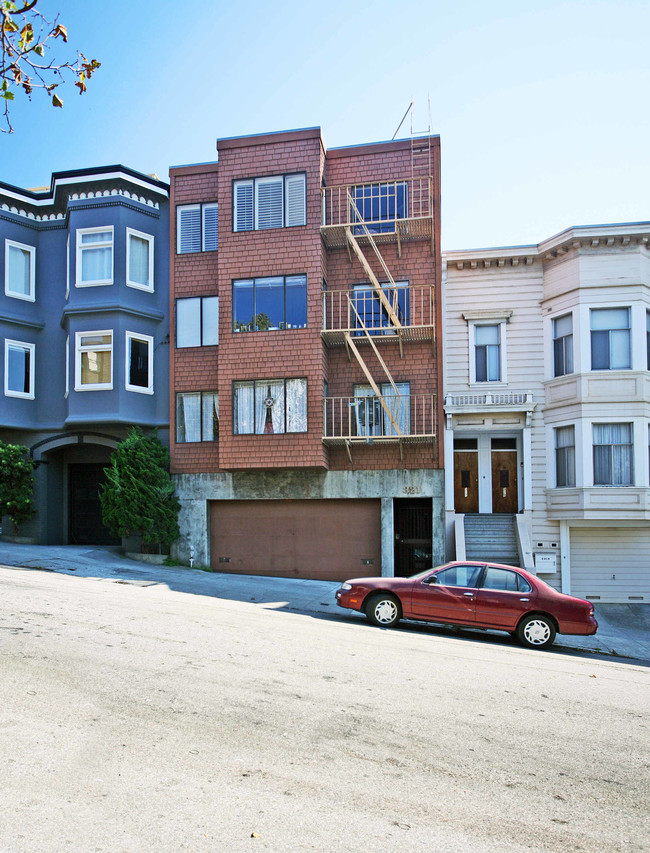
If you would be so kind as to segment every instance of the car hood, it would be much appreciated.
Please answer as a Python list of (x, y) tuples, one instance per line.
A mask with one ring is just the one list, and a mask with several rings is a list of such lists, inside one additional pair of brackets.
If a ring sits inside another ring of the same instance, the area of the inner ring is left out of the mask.
[(369, 587), (376, 586), (380, 586), (383, 588), (391, 588), (395, 586), (403, 586), (412, 582), (412, 578), (400, 578), (376, 576), (372, 576), (370, 577), (365, 577), (349, 579), (343, 582), (353, 585), (367, 586)]

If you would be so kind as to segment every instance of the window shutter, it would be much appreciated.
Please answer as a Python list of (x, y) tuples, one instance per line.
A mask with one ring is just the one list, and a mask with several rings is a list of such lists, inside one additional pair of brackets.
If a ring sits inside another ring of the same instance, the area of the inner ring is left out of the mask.
[(201, 213), (199, 205), (180, 207), (178, 213), (177, 253), (188, 253), (201, 251)]
[(286, 200), (286, 212), (285, 223), (287, 227), (305, 225), (306, 223), (306, 197), (305, 174), (291, 175), (285, 178)]
[(218, 204), (207, 204), (203, 206), (203, 251), (216, 251), (218, 248)]
[(247, 231), (253, 229), (253, 181), (240, 181), (235, 183), (234, 188), (234, 231)]
[(257, 229), (280, 228), (283, 223), (283, 180), (280, 176), (271, 178), (264, 178), (256, 180), (256, 220), (255, 224)]

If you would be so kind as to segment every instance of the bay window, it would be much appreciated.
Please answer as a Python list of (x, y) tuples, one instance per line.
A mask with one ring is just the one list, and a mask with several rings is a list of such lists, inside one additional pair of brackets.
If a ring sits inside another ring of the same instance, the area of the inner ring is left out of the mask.
[(35, 344), (27, 343), (5, 339), (5, 375), (4, 392), (6, 396), (28, 399), (34, 399)]
[(553, 319), (553, 353), (554, 365), (553, 375), (557, 377), (573, 373), (573, 332), (572, 315), (568, 314), (561, 317)]
[(113, 280), (113, 226), (77, 229), (76, 266), (76, 287), (111, 284)]
[(631, 365), (630, 308), (600, 308), (591, 310), (590, 314), (591, 340), (591, 370), (604, 370), (629, 369)]
[(9, 240), (5, 240), (5, 292), (7, 296), (30, 301), (35, 301), (35, 247)]
[(126, 282), (127, 286), (152, 292), (154, 288), (153, 268), (154, 264), (154, 236), (132, 229), (127, 227), (126, 232), (127, 247), (126, 252), (127, 275)]
[(633, 485), (633, 436), (632, 423), (607, 423), (605, 424), (593, 424), (593, 453), (594, 485)]
[(576, 485), (575, 472), (575, 427), (572, 425), (555, 429), (555, 451), (556, 473), (556, 487), (572, 487)]
[(153, 337), (134, 333), (126, 331), (126, 390), (153, 394)]
[(111, 390), (113, 382), (112, 364), (113, 334), (111, 330), (105, 331), (83, 332), (76, 333), (75, 386), (75, 391), (90, 390)]

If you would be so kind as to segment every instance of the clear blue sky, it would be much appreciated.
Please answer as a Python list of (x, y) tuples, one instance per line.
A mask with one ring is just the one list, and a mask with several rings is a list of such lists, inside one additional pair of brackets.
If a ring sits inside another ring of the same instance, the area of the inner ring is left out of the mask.
[[(169, 165), (216, 160), (215, 140), (222, 137), (320, 125), (328, 147), (391, 139), (412, 97), (415, 102), (414, 130), (426, 130), (430, 97), (432, 132), (440, 134), (442, 147), (443, 249), (537, 242), (571, 225), (650, 220), (650, 0), (475, 1), (363, 0), (248, 2), (142, 0), (40, 0), (43, 13), (61, 13), (72, 44), (103, 63), (83, 98), (71, 87), (63, 91), (64, 109), (53, 109), (42, 93), (34, 93), (31, 105), (18, 95), (13, 112), (14, 136), (0, 135), (0, 180), (27, 187), (49, 184), (51, 172), (117, 162), (167, 179)], [(408, 119), (399, 135), (411, 132)]]

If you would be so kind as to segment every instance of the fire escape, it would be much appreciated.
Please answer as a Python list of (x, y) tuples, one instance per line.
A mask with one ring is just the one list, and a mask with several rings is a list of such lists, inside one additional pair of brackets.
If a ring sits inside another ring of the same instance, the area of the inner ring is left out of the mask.
[[(326, 398), (323, 442), (329, 445), (344, 444), (351, 460), (351, 448), (354, 443), (399, 442), (401, 457), (403, 444), (436, 441), (436, 395), (405, 395), (393, 378), (379, 347), (396, 342), (402, 358), (404, 342), (430, 340), (435, 353), (435, 294), (433, 283), (417, 287), (395, 281), (380, 251), (381, 245), (396, 244), (398, 257), (402, 256), (403, 243), (415, 240), (428, 240), (434, 255), (434, 195), (431, 138), (428, 133), (419, 139), (411, 135), (411, 175), (402, 179), (344, 186), (327, 186), (322, 189), (323, 215), (321, 233), (327, 249), (346, 249), (351, 260), (354, 255), (361, 265), (369, 284), (342, 291), (323, 291), (323, 338), (327, 347), (345, 346), (349, 359), (356, 359), (372, 391), (372, 397)], [(379, 382), (369, 364), (370, 356), (381, 373)], [(376, 260), (382, 282), (375, 273), (369, 258)]]

